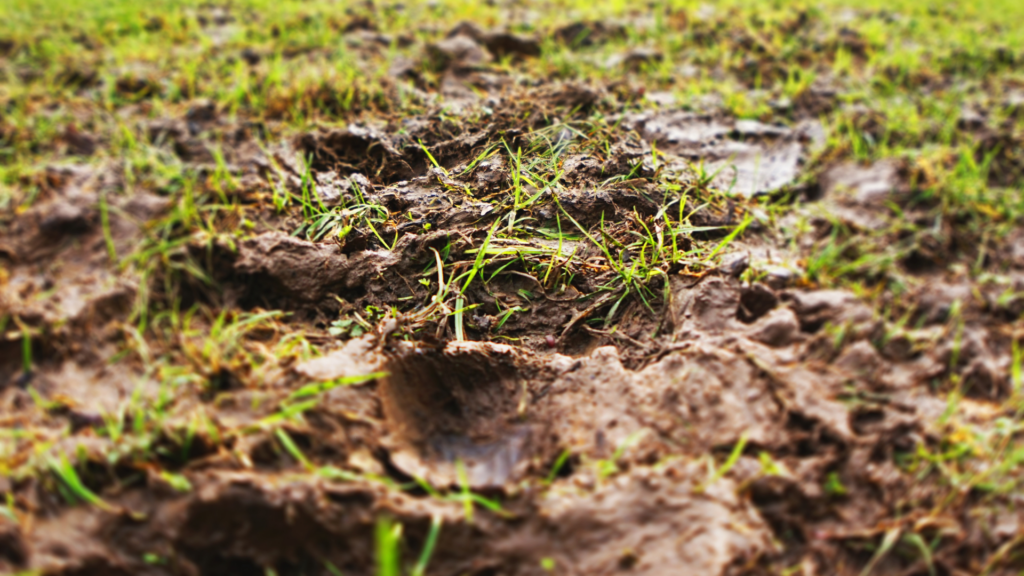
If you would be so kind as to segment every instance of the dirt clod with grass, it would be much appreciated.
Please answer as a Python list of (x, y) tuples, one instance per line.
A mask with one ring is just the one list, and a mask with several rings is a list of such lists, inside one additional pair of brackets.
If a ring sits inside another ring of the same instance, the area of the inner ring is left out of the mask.
[(240, 0), (226, 3), (12, 0), (0, 11), (0, 572), (23, 575), (491, 575), (562, 574), (1011, 575), (1024, 569), (1024, 89), (1022, 7), (894, 1), (652, 3), (643, 9), (571, 1), (359, 3)]

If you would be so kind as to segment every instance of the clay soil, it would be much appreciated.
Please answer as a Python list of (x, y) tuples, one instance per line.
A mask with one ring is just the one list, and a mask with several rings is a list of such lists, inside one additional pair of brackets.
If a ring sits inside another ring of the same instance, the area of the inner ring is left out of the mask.
[(974, 13), (901, 2), (897, 8), (661, 4), (639, 12), (535, 2), (450, 5), (238, 3), (136, 7), (76, 20), (30, 2), (6, 10), (21, 25), (0, 38), (0, 476), (0, 573), (59, 575), (521, 575), (566, 574), (1010, 575), (1024, 570), (1022, 327), (1024, 276), (1024, 81), (1015, 69), (1024, 59), (1019, 37)]

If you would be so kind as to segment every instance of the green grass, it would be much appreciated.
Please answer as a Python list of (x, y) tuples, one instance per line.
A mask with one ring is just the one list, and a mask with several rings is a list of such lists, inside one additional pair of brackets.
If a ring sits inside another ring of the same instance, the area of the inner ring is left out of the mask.
[(76, 471), (64, 453), (57, 458), (50, 458), (49, 467), (57, 477), (61, 480), (63, 488), (62, 492), (69, 503), (74, 504), (79, 502), (88, 503), (106, 511), (116, 510), (84, 485)]

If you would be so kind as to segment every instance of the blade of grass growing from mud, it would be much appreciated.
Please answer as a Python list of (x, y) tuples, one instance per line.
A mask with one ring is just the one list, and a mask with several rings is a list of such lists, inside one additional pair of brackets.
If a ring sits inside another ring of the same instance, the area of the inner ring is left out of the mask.
[(160, 472), (160, 477), (172, 487), (176, 491), (184, 493), (191, 492), (193, 488), (192, 484), (184, 475), (166, 471)]
[(463, 312), (464, 298), (458, 297), (455, 303), (455, 310), (454, 314), (455, 322), (455, 335), (457, 341), (464, 341), (465, 337), (463, 323)]
[(388, 516), (383, 516), (377, 519), (376, 528), (376, 546), (377, 568), (376, 576), (399, 576), (400, 558), (399, 544), (402, 532), (402, 525), (394, 522)]
[(50, 468), (60, 479), (74, 497), (81, 501), (95, 506), (107, 512), (116, 512), (115, 508), (106, 502), (84, 485), (76, 471), (65, 454), (61, 453), (59, 458), (48, 457), (48, 464)]
[(705, 259), (706, 263), (710, 264), (713, 258), (730, 244), (738, 235), (742, 233), (745, 229), (754, 219), (748, 214), (740, 224), (728, 235), (723, 240), (719, 245), (715, 247), (709, 255)]
[(243, 430), (250, 431), (255, 430), (289, 420), (315, 407), (319, 404), (319, 399), (314, 399), (303, 402), (284, 406), (277, 412), (259, 420), (254, 424), (247, 427)]
[(922, 536), (916, 533), (910, 533), (903, 537), (903, 541), (915, 547), (920, 552), (922, 560), (925, 564), (928, 570), (929, 576), (936, 576), (936, 570), (931, 549)]
[(426, 569), (434, 550), (443, 522), (442, 517), (438, 514), (434, 514), (431, 519), (431, 525), (423, 549), (419, 558), (411, 573), (411, 576), (424, 576)]
[(468, 476), (462, 459), (457, 459), (455, 464), (459, 483), (462, 492), (461, 495), (464, 507), (466, 522), (471, 525), (473, 521), (473, 510), (472, 495), (469, 486)]
[[(548, 286), (548, 282), (551, 271), (555, 268), (556, 256), (562, 256), (563, 238), (560, 219), (560, 215), (556, 211), (556, 222), (558, 233), (558, 243), (557, 250), (552, 256), (541, 284), (546, 287)], [(575, 249), (572, 254), (575, 255)], [(572, 256), (570, 256), (571, 261)]]
[(730, 469), (737, 463), (743, 452), (749, 438), (745, 432), (737, 442), (726, 461), (713, 473), (709, 479), (695, 489), (695, 492), (702, 492), (727, 474)]
[(898, 527), (889, 529), (885, 534), (879, 547), (869, 562), (860, 573), (860, 576), (870, 576), (876, 566), (888, 552), (892, 549), (899, 539), (902, 530)]
[(288, 397), (288, 400), (295, 400), (301, 398), (313, 397), (338, 387), (357, 385), (388, 376), (387, 372), (380, 371), (364, 375), (349, 376), (337, 378), (329, 381), (305, 385), (291, 393)]
[(619, 472), (618, 461), (624, 456), (625, 452), (635, 444), (645, 432), (645, 429), (640, 429), (631, 434), (618, 446), (613, 454), (609, 459), (597, 461), (597, 471), (599, 479), (604, 479)]
[(514, 313), (519, 312), (523, 312), (528, 311), (528, 308), (524, 308), (519, 306), (515, 306), (508, 309), (503, 312), (501, 317), (496, 325), (494, 329), (496, 331), (501, 329), (502, 327)]
[[(570, 215), (561, 204), (556, 194), (553, 198), (561, 211), (591, 243), (602, 250), (610, 266), (616, 270), (621, 276), (623, 275), (620, 269), (616, 266), (615, 261), (606, 245), (598, 242), (595, 238), (588, 233), (578, 221)], [(602, 224), (603, 222), (603, 214), (602, 216)]]
[(460, 492), (456, 494), (443, 494), (424, 479), (417, 476), (413, 477), (414, 482), (431, 497), (440, 500), (463, 503), (466, 514), (467, 522), (472, 522), (473, 504), (478, 504), (500, 516), (509, 518), (513, 515), (505, 510), (499, 503), (471, 491), (464, 463), (460, 459), (455, 462), (456, 471)]
[(571, 451), (567, 449), (562, 451), (562, 452), (556, 460), (544, 481), (543, 482), (545, 486), (552, 484), (560, 471), (571, 455)]
[(465, 293), (471, 283), (486, 264), (485, 257), (487, 253), (488, 246), (493, 236), (499, 221), (495, 221), (492, 225), (479, 250), (476, 255), (472, 269), (466, 273), (466, 279), (460, 292)]
[[(499, 145), (492, 143), (485, 148), (481, 154), (476, 157), (460, 174), (460, 176), (468, 174), (482, 161), (490, 157), (497, 149)], [(422, 142), (420, 142), (420, 143), (422, 147)]]
[(427, 147), (423, 144), (422, 140), (418, 139), (418, 143), (420, 147), (430, 161), (432, 165), (438, 169), (447, 177), (449, 176), (448, 171), (438, 163)]
[(282, 428), (276, 428), (275, 435), (287, 452), (299, 463), (306, 469), (311, 471), (315, 468), (294, 442), (290, 435)]

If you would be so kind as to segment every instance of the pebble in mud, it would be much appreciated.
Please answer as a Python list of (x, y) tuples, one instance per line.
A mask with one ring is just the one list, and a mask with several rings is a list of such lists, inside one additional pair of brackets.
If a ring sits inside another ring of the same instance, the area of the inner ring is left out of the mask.
[(793, 271), (788, 268), (780, 266), (769, 266), (765, 268), (766, 276), (765, 281), (768, 286), (774, 289), (780, 289), (788, 287), (796, 280), (797, 276)]
[(720, 267), (721, 271), (725, 274), (732, 277), (739, 277), (749, 266), (750, 257), (748, 253), (740, 253), (732, 256)]

